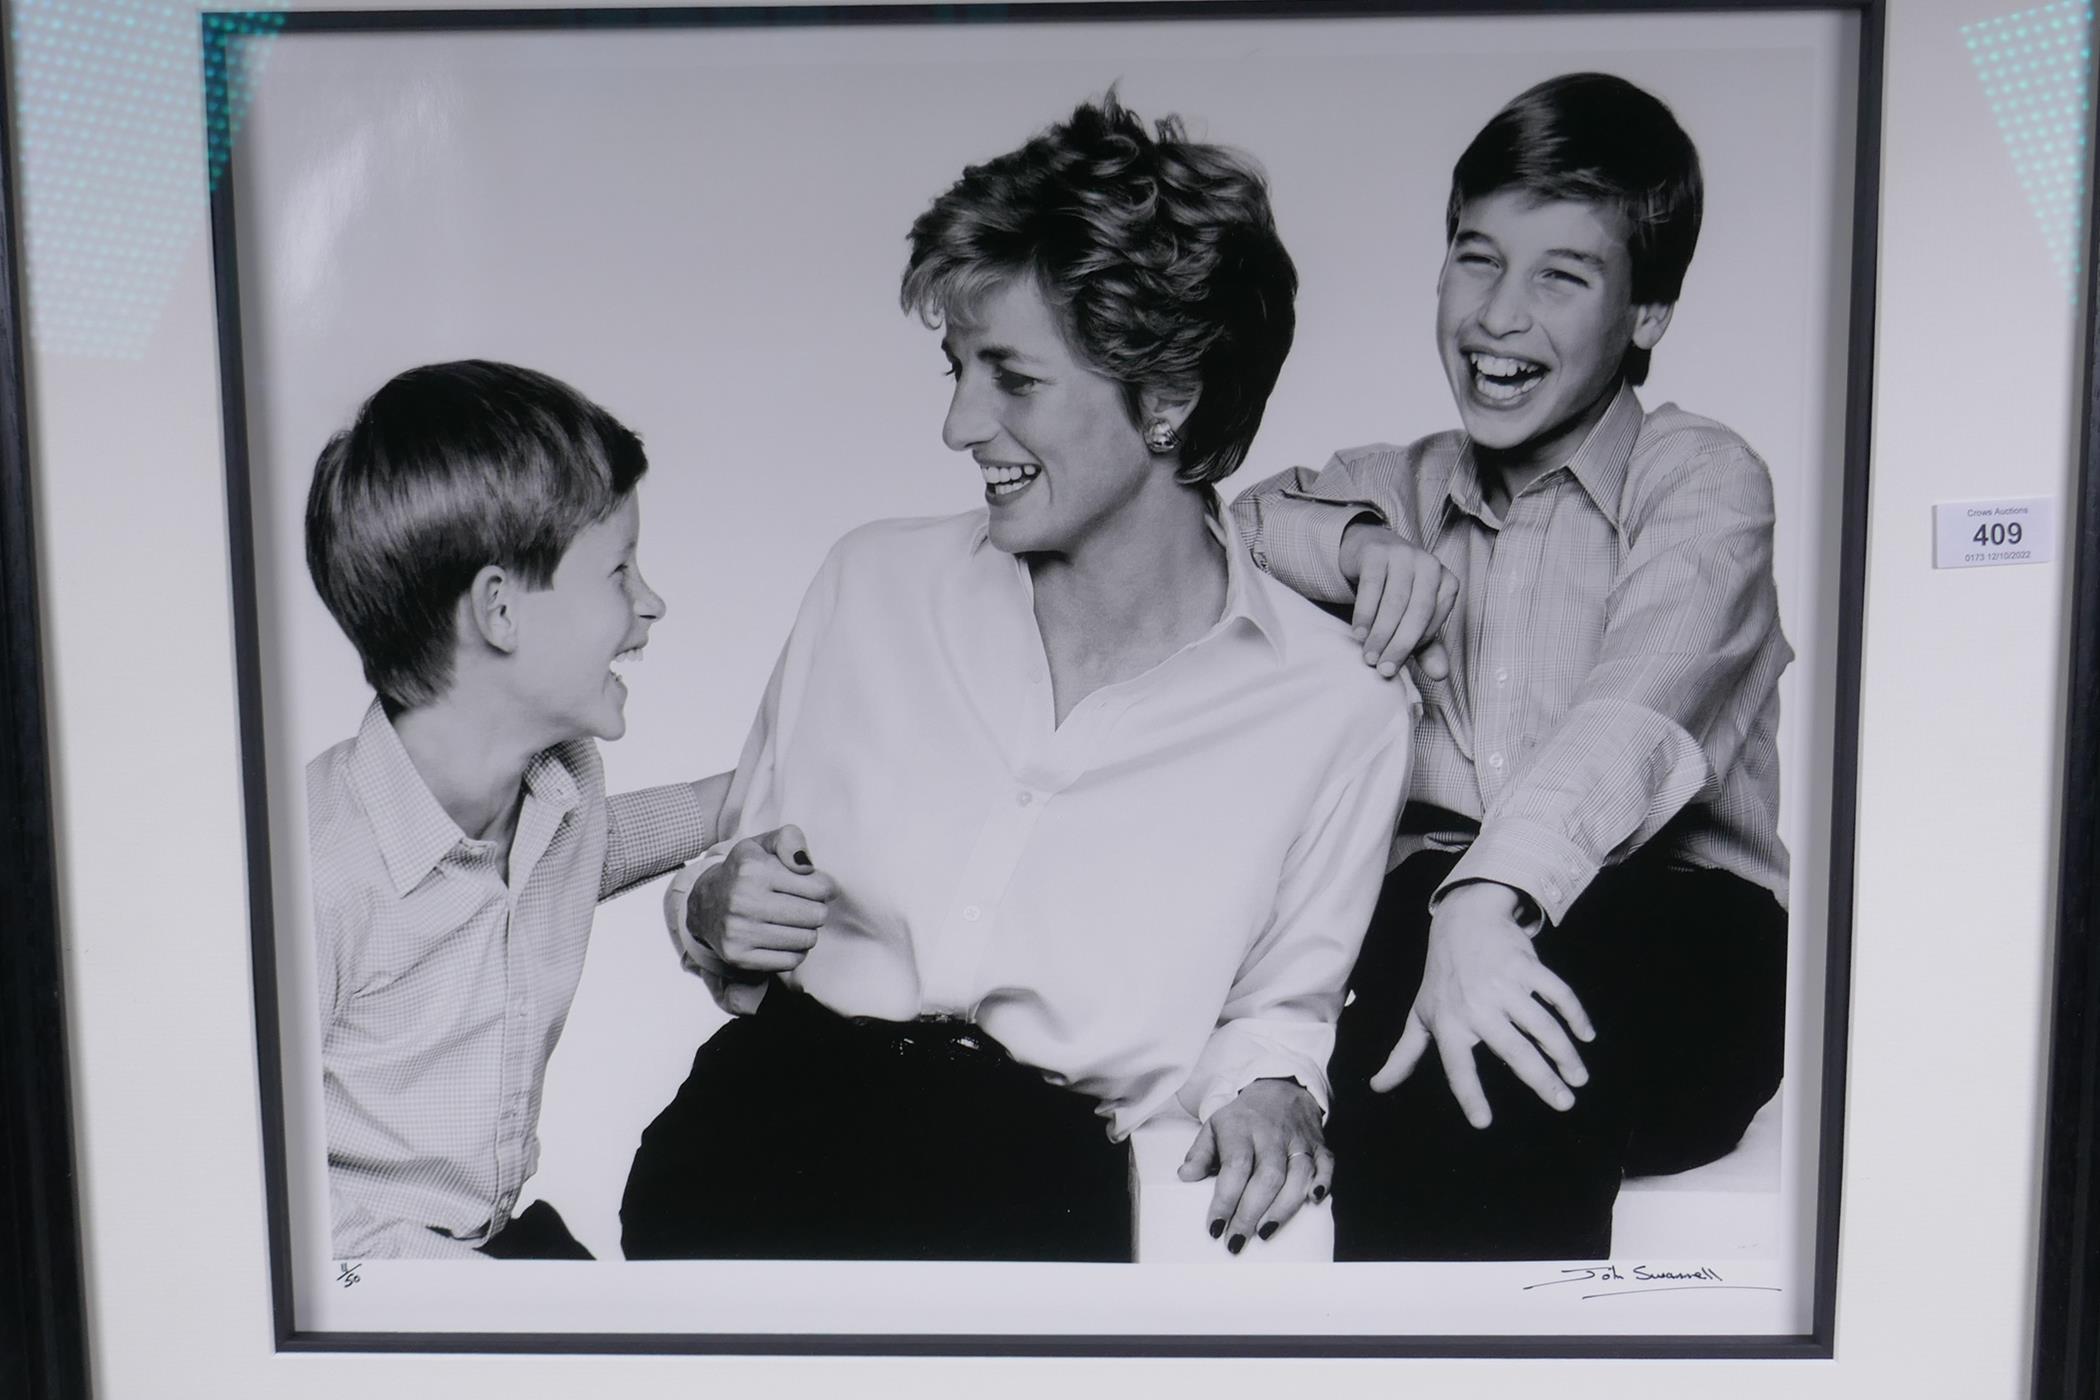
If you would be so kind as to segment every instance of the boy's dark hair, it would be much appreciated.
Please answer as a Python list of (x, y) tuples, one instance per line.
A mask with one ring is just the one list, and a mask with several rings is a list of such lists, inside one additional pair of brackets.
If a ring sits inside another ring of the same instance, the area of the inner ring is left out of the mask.
[(966, 170), (913, 224), (900, 300), (930, 325), (969, 315), (975, 302), (1017, 276), (1031, 276), (1089, 366), (1120, 383), (1132, 424), (1137, 424), (1143, 388), (1198, 395), (1182, 430), (1178, 480), (1196, 486), (1230, 476), (1247, 453), (1294, 337), (1297, 275), (1277, 232), (1265, 178), (1252, 159), (1228, 147), (1191, 139), (1179, 118), (1167, 116), (1151, 130), (1111, 92), (1017, 148)]
[[(1703, 185), (1697, 149), (1664, 102), (1624, 79), (1600, 73), (1574, 73), (1543, 81), (1512, 100), (1483, 128), (1456, 163), (1447, 211), (1447, 242), (1454, 235), (1463, 203), (1515, 186), (1542, 200), (1580, 201), (1610, 206), (1624, 222), (1632, 269), (1632, 294), (1635, 304), (1671, 304), (1677, 300), (1696, 245), (1702, 217)], [(1628, 383), (1640, 385), (1648, 375), (1650, 351), (1630, 347), (1621, 368)]]
[(434, 701), (451, 683), (455, 655), (457, 605), (481, 567), (499, 564), (531, 588), (545, 588), (575, 535), (614, 512), (647, 469), (639, 437), (572, 388), (544, 374), (501, 363), (474, 360), (424, 366), (399, 374), (366, 400), (349, 429), (334, 436), (319, 455), (307, 502), (305, 530), (308, 569), (324, 602), (359, 654), (366, 677), (391, 713)]

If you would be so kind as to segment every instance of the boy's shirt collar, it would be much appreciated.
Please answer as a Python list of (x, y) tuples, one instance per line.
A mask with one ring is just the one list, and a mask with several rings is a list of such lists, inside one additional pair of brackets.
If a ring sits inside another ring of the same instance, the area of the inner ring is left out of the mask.
[(527, 766), (523, 779), (526, 790), (531, 797), (560, 811), (570, 810), (579, 803), (580, 791), (571, 765), (567, 760), (571, 745), (561, 744), (549, 748), (536, 755)]
[[(370, 817), (378, 848), (398, 896), (406, 896), (455, 849), (471, 840), (441, 806), (414, 765), (376, 698), (365, 713), (349, 768), (350, 779)], [(563, 758), (565, 746), (555, 746), (535, 756), (523, 777), (529, 796), (563, 813), (575, 807), (581, 795), (575, 778)]]
[[(1621, 525), (1620, 507), (1632, 454), (1646, 415), (1632, 385), (1622, 382), (1606, 412), (1563, 467), (1591, 497), (1598, 510), (1617, 528)], [(1465, 439), (1452, 471), (1446, 494), (1451, 503), (1468, 514), (1487, 522), (1484, 489), (1470, 439)]]
[(1600, 512), (1617, 528), (1621, 527), (1621, 504), (1631, 459), (1645, 416), (1633, 387), (1623, 381), (1612, 403), (1567, 464), (1568, 472), (1583, 486)]

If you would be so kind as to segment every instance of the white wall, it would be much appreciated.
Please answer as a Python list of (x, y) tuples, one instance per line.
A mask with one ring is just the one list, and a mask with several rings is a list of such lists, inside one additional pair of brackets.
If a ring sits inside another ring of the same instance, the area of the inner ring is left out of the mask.
[[(2065, 492), (2071, 479), (2073, 321), (1974, 84), (1955, 28), (1978, 12), (1939, 0), (1905, 0), (1892, 15), (1868, 655), (1861, 781), (1858, 944), (1839, 1364), (1804, 1368), (1556, 1367), (1557, 1390), (1600, 1396), (1670, 1384), (1712, 1394), (2011, 1396), (2024, 1386), (2061, 678), (2061, 567), (1930, 573), (1928, 505), (1939, 498)], [(33, 384), (74, 1038), (97, 1367), (108, 1396), (176, 1394), (182, 1375), (225, 1395), (401, 1393), (568, 1395), (607, 1373), (593, 1360), (270, 1359), (262, 1214), (209, 267), (202, 241), (191, 247), (147, 354), (135, 362), (36, 356)], [(728, 613), (748, 638), (777, 638), (815, 555), (838, 529), (874, 514), (966, 506), (972, 477), (934, 443), (940, 388), (924, 333), (887, 309), (902, 224), (956, 163), (914, 147), (857, 193), (898, 206), (864, 225), (813, 211), (791, 221), (818, 274), (803, 282), (725, 284), (705, 323), (741, 329), (727, 362), (640, 353), (700, 326), (663, 287), (607, 300), (616, 331), (596, 345), (565, 338), (541, 301), (518, 301), (495, 346), (451, 314), (463, 289), (436, 277), (401, 289), (419, 350), (361, 339), (325, 346), (333, 382), (309, 381), (269, 419), (287, 462), (402, 358), (500, 352), (570, 375), (645, 431), (653, 454), (644, 557), (674, 607), (630, 708), (632, 737), (612, 751), (615, 779), (708, 768), (732, 755), (774, 641), (740, 657), (717, 653)], [(1324, 168), (1208, 119), (1211, 135), (1251, 145), (1276, 174), (1286, 233), (1306, 275), (1304, 343), (1277, 398), (1256, 469), (1446, 419), (1424, 331), (1437, 227), (1409, 193), (1447, 161), (1406, 129), (1349, 146), (1410, 177), (1383, 187), (1349, 164), (1321, 207), (1362, 210), (1353, 224), (1293, 224), (1291, 184)], [(1776, 460), (1796, 435), (1770, 425), (1812, 374), (1783, 357), (1746, 360), (1737, 328), (1803, 329), (1763, 295), (1762, 271), (1796, 248), (1774, 239), (1726, 252), (1730, 219), (1718, 194), (1684, 310), (1657, 363), (1656, 392), (1731, 419)], [(1341, 1389), (1477, 1395), (1539, 1380), (1527, 1366), (1327, 1364), (1314, 1373), (1241, 1362), (1193, 1364), (1186, 1383), (1265, 1390), (1318, 1378)], [(997, 120), (950, 90), (927, 94), (929, 116), (996, 151), (1078, 94), (1025, 68), (978, 74), (968, 99), (1013, 103)], [(661, 215), (607, 230), (589, 201), (515, 232), (575, 250), (585, 275), (611, 280), (680, 252)], [(376, 103), (363, 155), (343, 155), (358, 200), (378, 200), (404, 174), (484, 181), (487, 170), (445, 170), (443, 145), (399, 136), (472, 119), (457, 111), (395, 127)], [(622, 1394), (673, 1394), (697, 1384), (845, 1383), (841, 1362), (789, 1366), (655, 1359), (616, 1364)], [(860, 1368), (850, 1384), (1063, 1389), (1129, 1373), (1108, 1362), (1001, 1370), (961, 1364)], [(760, 540), (707, 495), (786, 482), (810, 463), (856, 463), (879, 441), (882, 459), (795, 495), (807, 528)], [(280, 275), (288, 304), (346, 315), (374, 291), (329, 238), (325, 189), (307, 215), (318, 255)], [(866, 374), (810, 375), (836, 345), (778, 347), (781, 324), (823, 324), (849, 306), (867, 315)], [(751, 237), (775, 218), (670, 180), (643, 188), (685, 192), (691, 226)], [(1351, 333), (1378, 353), (1315, 361), (1314, 325), (1381, 305), (1402, 328)], [(654, 919), (638, 898), (602, 920), (598, 944), (658, 956)], [(629, 1016), (596, 950), (571, 1037)], [(1713, 162), (1736, 141), (1747, 179), (1781, 135), (1692, 126)], [(1687, 110), (1737, 79), (1718, 73), (1673, 90), (1660, 55), (1652, 83)], [(1320, 112), (1271, 108), (1264, 119), (1320, 148)], [(683, 1068), (637, 1067), (631, 1098), (661, 1102)], [(1450, 130), (1471, 130), (1511, 84), (1498, 66), (1494, 92), (1448, 113)], [(431, 253), (482, 246), (436, 219), (423, 230)], [(293, 662), (318, 685), (346, 664), (323, 646)], [(683, 988), (636, 1020), (705, 1014)], [(925, 388), (891, 391), (876, 376), (923, 361)], [(690, 512), (658, 505), (681, 471), (700, 496)], [(1340, 266), (1395, 279), (1374, 289), (1315, 277)], [(675, 644), (704, 683), (660, 683)], [(1799, 640), (1817, 619), (1800, 592), (1787, 623)], [(1697, 309), (1739, 296), (1737, 317), (1701, 323)], [(739, 576), (778, 581), (754, 597), (723, 586)]]

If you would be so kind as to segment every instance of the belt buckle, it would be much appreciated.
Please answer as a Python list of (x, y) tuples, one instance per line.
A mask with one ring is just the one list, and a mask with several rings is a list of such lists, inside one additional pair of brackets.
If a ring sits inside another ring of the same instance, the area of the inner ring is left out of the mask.
[[(951, 1013), (924, 1015), (907, 1024), (907, 1028), (897, 1036), (898, 1052), (927, 1054), (951, 1062), (973, 1059), (986, 1054), (989, 1048), (988, 1041), (967, 1017)], [(915, 1035), (911, 1028), (926, 1027), (926, 1033)]]

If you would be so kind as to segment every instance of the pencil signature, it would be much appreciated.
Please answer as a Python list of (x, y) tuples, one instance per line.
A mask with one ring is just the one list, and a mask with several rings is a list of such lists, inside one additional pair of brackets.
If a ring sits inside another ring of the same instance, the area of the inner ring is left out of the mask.
[(1596, 1266), (1572, 1267), (1557, 1271), (1558, 1276), (1523, 1286), (1522, 1292), (1564, 1285), (1595, 1285), (1595, 1290), (1579, 1294), (1582, 1300), (1650, 1293), (1688, 1291), (1784, 1291), (1774, 1286), (1736, 1284), (1728, 1282), (1718, 1270), (1708, 1265), (1692, 1269), (1668, 1269), (1642, 1264), (1622, 1268), (1615, 1263)]

